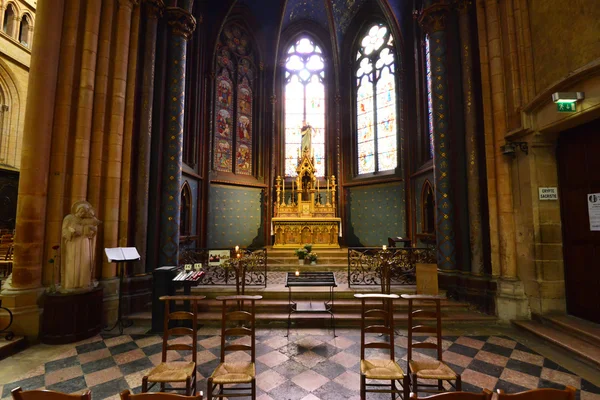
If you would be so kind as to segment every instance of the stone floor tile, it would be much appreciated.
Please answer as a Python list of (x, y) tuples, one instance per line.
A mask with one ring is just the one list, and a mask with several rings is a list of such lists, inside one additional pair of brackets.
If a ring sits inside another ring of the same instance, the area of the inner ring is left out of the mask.
[(546, 368), (543, 368), (540, 377), (544, 379), (558, 383), (566, 386), (568, 385), (576, 388), (577, 389), (581, 389), (581, 378), (572, 374), (567, 373)]
[(331, 361), (335, 362), (347, 368), (353, 367), (355, 365), (360, 361), (360, 357), (350, 354), (345, 351), (343, 351), (339, 353), (330, 358), (330, 362)]
[(68, 367), (61, 369), (55, 370), (51, 372), (45, 374), (45, 386), (49, 386), (61, 382), (83, 375), (82, 369), (80, 365), (73, 365), (75, 366)]
[(307, 370), (297, 375), (290, 380), (301, 387), (309, 392), (311, 392), (315, 390), (329, 381), (329, 379), (322, 375), (316, 372), (311, 370)]
[(492, 390), (495, 388), (498, 378), (479, 372), (473, 370), (467, 369), (461, 375), (462, 381), (478, 387), (483, 389), (487, 389)]
[(335, 382), (351, 390), (358, 391), (360, 390), (360, 374), (350, 371), (346, 371), (334, 379)]
[(258, 387), (265, 392), (269, 392), (286, 381), (286, 378), (273, 370), (269, 370), (257, 375), (256, 379), (256, 383)]
[(114, 356), (114, 359), (118, 366), (119, 365), (123, 364), (143, 358), (147, 357), (146, 356), (142, 350), (138, 348), (138, 349), (131, 350), (127, 352), (118, 354)]
[(272, 368), (283, 363), (289, 359), (290, 358), (280, 352), (275, 350), (271, 352), (261, 356), (256, 359), (260, 361), (269, 367)]
[(530, 389), (538, 388), (539, 378), (525, 373), (505, 368), (500, 378), (505, 381)]
[(303, 353), (295, 357), (295, 360), (302, 364), (308, 368), (312, 368), (313, 367), (319, 363), (325, 360), (325, 358), (311, 351), (310, 351)]
[(106, 382), (114, 380), (123, 376), (119, 368), (120, 367), (115, 366), (110, 368), (98, 371), (85, 375), (85, 380), (88, 387), (92, 387)]

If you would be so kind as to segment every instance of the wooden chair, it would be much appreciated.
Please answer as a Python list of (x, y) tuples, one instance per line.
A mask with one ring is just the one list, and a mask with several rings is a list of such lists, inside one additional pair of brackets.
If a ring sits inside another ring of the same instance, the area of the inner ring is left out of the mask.
[[(255, 345), (255, 301), (263, 298), (259, 295), (236, 295), (232, 296), (220, 296), (215, 299), (222, 301), (221, 347), (220, 362), (207, 381), (207, 399), (211, 400), (214, 398), (251, 396), (252, 399), (256, 399), (256, 392)], [(250, 362), (231, 362), (225, 360), (226, 353), (231, 351), (250, 351)], [(250, 336), (250, 344), (226, 344), (226, 336)], [(228, 301), (234, 302), (235, 306), (232, 311), (228, 311), (227, 306)], [(250, 301), (250, 310), (246, 312), (244, 302)], [(225, 388), (224, 385), (237, 385), (234, 387)], [(235, 326), (231, 327), (231, 321), (235, 321)], [(250, 384), (250, 386), (239, 386), (244, 384)]]
[[(205, 299), (207, 296), (194, 296), (180, 295), (178, 296), (164, 296), (160, 297), (160, 301), (165, 301), (165, 308), (164, 327), (161, 363), (150, 371), (147, 375), (142, 378), (142, 392), (145, 393), (158, 383), (160, 383), (162, 393), (166, 388), (166, 383), (174, 383), (185, 382), (185, 388), (170, 387), (169, 390), (184, 390), (187, 396), (196, 395), (197, 340), (197, 311), (198, 301)], [(167, 352), (172, 350), (186, 350), (192, 352), (192, 361), (167, 362)], [(187, 335), (191, 336), (192, 344), (169, 344), (168, 342), (170, 335)], [(177, 311), (171, 312), (171, 302), (182, 301), (191, 302), (192, 311)], [(176, 321), (186, 320), (191, 321), (192, 328), (184, 327), (177, 327), (169, 328), (169, 323), (171, 320)], [(147, 386), (150, 381), (151, 386)]]
[(77, 395), (73, 394), (67, 394), (59, 392), (46, 390), (37, 390), (23, 391), (20, 386), (11, 391), (12, 397), (15, 400), (91, 400), (91, 392), (89, 389), (82, 394)]
[(545, 388), (539, 389), (535, 389), (514, 394), (506, 394), (500, 389), (497, 390), (498, 395), (497, 400), (575, 400), (576, 390), (574, 387), (566, 386), (564, 390)]
[[(432, 393), (437, 393), (444, 392), (443, 381), (447, 381), (457, 391), (461, 391), (461, 376), (455, 372), (443, 362), (442, 356), (441, 317), (441, 308), (440, 301), (446, 297), (442, 296), (428, 295), (415, 295), (403, 294), (402, 298), (409, 300), (408, 321), (408, 349), (407, 353), (408, 367), (408, 372), (410, 380), (410, 391), (417, 393), (421, 392)], [(413, 349), (437, 349), (437, 360), (423, 360), (419, 361), (413, 359)], [(426, 342), (413, 342), (413, 333), (421, 333), (434, 334), (436, 338), (436, 343)], [(435, 312), (421, 309), (414, 310), (413, 303), (414, 300), (435, 303)], [(437, 385), (427, 384), (419, 384), (417, 379), (438, 380)], [(432, 318), (435, 320), (435, 326), (425, 325), (415, 321), (419, 321)], [(437, 386), (437, 390), (431, 389)]]
[(131, 394), (129, 390), (124, 390), (120, 395), (121, 400), (202, 400), (202, 391), (199, 395), (189, 396), (182, 395), (170, 393), (147, 393)]
[[(400, 297), (395, 294), (355, 294), (354, 297), (361, 300), (362, 306), (361, 331), (361, 351), (360, 374), (361, 378), (360, 391), (361, 400), (366, 400), (366, 392), (377, 393), (391, 393), (392, 400), (396, 399), (396, 394), (400, 394), (403, 399), (408, 399), (408, 378), (395, 360), (393, 313), (393, 300)], [(389, 351), (389, 358), (383, 359), (365, 358), (365, 349), (383, 349)], [(366, 342), (367, 333), (381, 334), (380, 338), (388, 337), (389, 341)], [(365, 300), (382, 300), (382, 307), (367, 309)], [(366, 379), (380, 381), (390, 381), (390, 384), (367, 383)], [(374, 323), (367, 326), (367, 322)], [(395, 387), (397, 382), (400, 388)]]
[(7, 248), (0, 250), (3, 254), (0, 257), (0, 269), (2, 277), (8, 277), (12, 272), (13, 261), (14, 253), (14, 245), (11, 243), (5, 247)]
[(418, 397), (416, 393), (410, 393), (410, 399), (439, 400), (491, 400), (493, 394), (490, 390), (484, 389), (482, 393), (460, 392), (455, 392), (436, 394), (432, 395), (428, 397)]

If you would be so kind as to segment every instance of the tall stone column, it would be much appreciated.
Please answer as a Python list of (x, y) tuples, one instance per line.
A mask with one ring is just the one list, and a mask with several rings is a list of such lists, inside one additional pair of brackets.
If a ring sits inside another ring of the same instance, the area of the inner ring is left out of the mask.
[[(125, 107), (131, 26), (133, 6), (136, 0), (118, 0), (116, 40), (114, 42), (114, 50), (112, 81), (112, 91), (109, 104), (110, 116), (108, 135), (106, 174), (104, 175), (105, 185), (103, 196), (103, 211), (101, 217), (103, 221), (103, 238), (105, 247), (118, 247), (119, 215), (123, 153), (123, 146)], [(102, 278), (111, 278), (115, 276), (116, 272), (115, 264), (104, 259), (102, 270)]]
[(482, 238), (482, 225), (480, 191), (479, 174), (479, 154), (477, 122), (477, 102), (474, 97), (473, 50), (471, 44), (472, 35), (469, 11), (470, 7), (470, 0), (459, 0), (459, 19), (460, 51), (462, 79), (463, 106), (465, 129), (465, 150), (467, 158), (467, 190), (471, 262), (471, 272), (476, 275), (484, 274), (484, 268)]
[(432, 98), (434, 126), (434, 176), (436, 196), (436, 235), (438, 268), (445, 270), (456, 270), (454, 219), (453, 188), (450, 177), (453, 160), (451, 156), (450, 141), (449, 106), (449, 96), (446, 53), (447, 49), (446, 36), (446, 20), (449, 7), (446, 1), (428, 1), (421, 13), (419, 20), (429, 37), (432, 79)]
[(141, 87), (141, 103), (139, 119), (140, 121), (137, 151), (137, 178), (135, 189), (135, 235), (134, 244), (143, 259), (134, 264), (134, 274), (144, 273), (147, 262), (147, 253), (148, 205), (150, 177), (152, 122), (156, 55), (156, 44), (158, 24), (158, 19), (162, 14), (164, 4), (162, 0), (145, 0), (145, 15), (146, 23), (143, 47), (143, 65)]
[(46, 264), (44, 253), (44, 246), (48, 176), (58, 72), (61, 39), (63, 28), (64, 0), (40, 2), (37, 8), (37, 23), (34, 35), (38, 46), (32, 55), (29, 77), (26, 116), (24, 124), (16, 224), (15, 255), (12, 277), (5, 283), (2, 292), (3, 305), (10, 308), (15, 316), (13, 327), (15, 333), (37, 338), (39, 330), (40, 311), (37, 304), (41, 289), (42, 266)]
[(501, 19), (500, 5), (494, 0), (482, 0), (477, 3), (477, 13), (480, 53), (486, 146), (486, 157), (488, 180), (488, 192), (490, 215), (490, 241), (492, 252), (492, 271), (494, 275), (500, 275), (497, 284), (496, 308), (498, 317), (503, 320), (529, 317), (529, 306), (523, 283), (518, 279), (517, 266), (516, 231), (513, 198), (510, 160), (502, 154), (501, 147), (505, 142), (505, 136), (508, 131), (507, 91), (505, 74), (507, 70), (503, 49), (505, 24)]
[(187, 43), (196, 26), (196, 22), (191, 13), (193, 1), (184, 1), (186, 8), (174, 7), (169, 7), (165, 9), (169, 27), (169, 36), (167, 56), (167, 88), (167, 92), (163, 146), (162, 186), (161, 191), (161, 213), (159, 266), (166, 265), (177, 265), (179, 256), (180, 218), (180, 194), (182, 174), (182, 154), (184, 119), (186, 52)]

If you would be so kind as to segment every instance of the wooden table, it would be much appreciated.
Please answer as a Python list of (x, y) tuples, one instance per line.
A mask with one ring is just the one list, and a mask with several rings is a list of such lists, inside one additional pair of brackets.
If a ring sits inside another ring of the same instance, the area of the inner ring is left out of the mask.
[[(326, 313), (330, 315), (334, 337), (336, 337), (335, 328), (335, 317), (333, 312), (334, 298), (334, 288), (338, 286), (333, 272), (301, 272), (297, 275), (293, 272), (287, 272), (285, 285), (288, 289), (289, 294), (288, 299), (289, 309), (287, 329), (287, 336), (289, 336), (289, 331), (291, 323), (291, 315), (294, 313), (304, 312), (321, 313)], [(329, 288), (329, 299), (324, 302), (296, 302), (292, 300), (292, 287), (325, 287)]]

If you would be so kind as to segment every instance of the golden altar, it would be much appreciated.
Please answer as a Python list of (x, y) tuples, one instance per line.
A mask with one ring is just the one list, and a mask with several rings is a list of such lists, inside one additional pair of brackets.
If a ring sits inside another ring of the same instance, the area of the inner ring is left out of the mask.
[(310, 153), (310, 149), (305, 149), (301, 158), (298, 158), (297, 175), (292, 181), (290, 195), (286, 197), (285, 180), (278, 175), (276, 185), (276, 199), (274, 207), (274, 216), (272, 220), (275, 239), (273, 248), (297, 248), (304, 244), (312, 243), (314, 248), (339, 248), (338, 238), (341, 227), (341, 219), (336, 216), (335, 196), (336, 188), (336, 181), (333, 175), (325, 178), (325, 190), (321, 189), (319, 180), (315, 175), (314, 158)]

